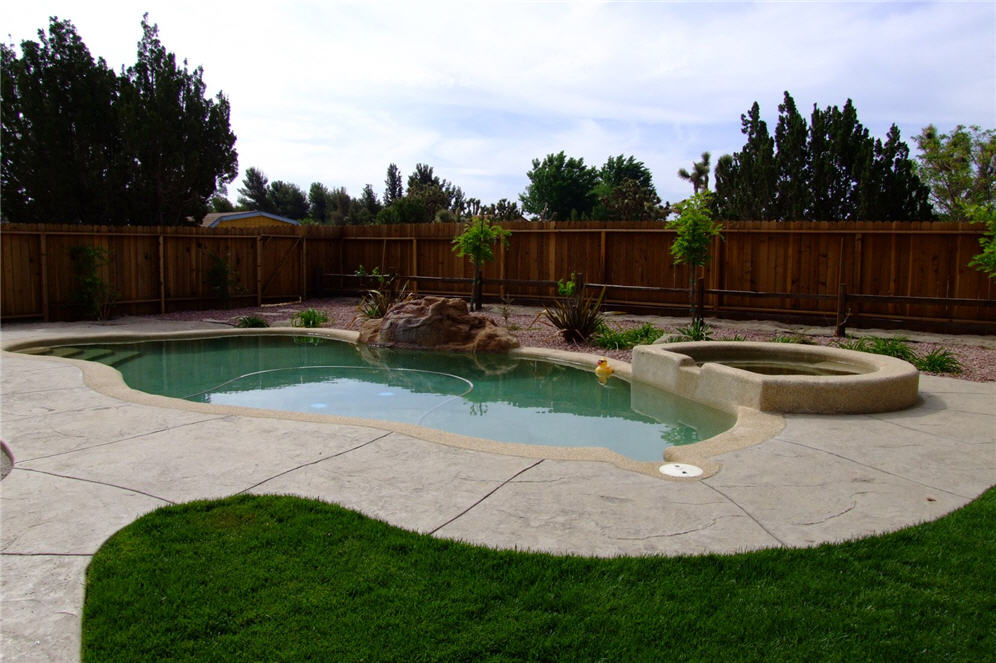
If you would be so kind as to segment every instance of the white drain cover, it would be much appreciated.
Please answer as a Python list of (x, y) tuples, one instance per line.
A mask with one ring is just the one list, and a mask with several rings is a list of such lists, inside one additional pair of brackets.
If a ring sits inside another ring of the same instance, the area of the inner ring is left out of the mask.
[(703, 470), (696, 466), (690, 464), (678, 463), (670, 463), (659, 466), (659, 471), (666, 476), (677, 477), (696, 477), (703, 474)]

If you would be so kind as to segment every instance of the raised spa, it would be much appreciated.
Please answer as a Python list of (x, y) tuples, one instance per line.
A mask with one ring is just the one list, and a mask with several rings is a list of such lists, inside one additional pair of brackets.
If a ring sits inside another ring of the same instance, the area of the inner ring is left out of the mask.
[(721, 342), (661, 344), (636, 347), (632, 361), (634, 378), (647, 381), (684, 396), (705, 403), (733, 403), (767, 412), (860, 413), (892, 411), (910, 407), (918, 401), (918, 370), (909, 363), (895, 358), (823, 346), (775, 343)]

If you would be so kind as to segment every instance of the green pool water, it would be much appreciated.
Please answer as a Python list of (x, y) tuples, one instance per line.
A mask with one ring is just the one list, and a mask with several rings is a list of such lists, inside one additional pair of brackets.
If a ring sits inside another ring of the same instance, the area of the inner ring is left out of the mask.
[(725, 431), (735, 423), (732, 416), (646, 385), (612, 378), (602, 386), (593, 372), (550, 362), (497, 355), (478, 355), (377, 349), (334, 340), (303, 336), (244, 335), (195, 339), (83, 345), (50, 349), (49, 354), (99, 361), (117, 368), (131, 389), (200, 402), (410, 423), (450, 432), (499, 441), (541, 445), (605, 447), (635, 460), (661, 460), (664, 447), (695, 442)]

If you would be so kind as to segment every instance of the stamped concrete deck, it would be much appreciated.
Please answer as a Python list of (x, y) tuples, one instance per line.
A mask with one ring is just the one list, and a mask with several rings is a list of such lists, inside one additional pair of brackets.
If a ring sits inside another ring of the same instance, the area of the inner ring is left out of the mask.
[[(14, 454), (15, 467), (0, 484), (0, 651), (6, 661), (78, 661), (85, 569), (91, 557), (110, 535), (152, 509), (169, 504), (241, 493), (290, 493), (334, 502), (407, 529), (489, 546), (582, 555), (685, 555), (738, 552), (771, 547), (805, 546), (866, 536), (938, 517), (967, 503), (993, 484), (996, 473), (996, 385), (922, 376), (920, 405), (897, 413), (845, 416), (788, 415), (783, 431), (761, 444), (717, 457), (723, 469), (702, 481), (670, 481), (623, 470), (606, 463), (527, 458), (449, 447), (378, 428), (235, 415), (217, 415), (125, 402), (87, 388), (79, 368), (57, 360), (4, 353), (2, 360), (2, 436)], [(38, 325), (4, 329), (4, 342), (37, 335), (109, 329), (106, 325)], [(191, 325), (129, 320), (115, 326), (114, 331), (185, 329)]]

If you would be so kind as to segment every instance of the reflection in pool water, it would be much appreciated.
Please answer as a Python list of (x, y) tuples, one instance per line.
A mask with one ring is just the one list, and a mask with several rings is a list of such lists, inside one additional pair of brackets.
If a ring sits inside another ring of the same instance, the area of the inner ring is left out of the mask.
[(631, 384), (614, 377), (602, 386), (592, 371), (539, 360), (498, 355), (475, 355), (379, 349), (326, 339), (272, 335), (243, 335), (207, 338), (99, 345), (105, 352), (90, 351), (91, 357), (120, 369), (126, 383), (136, 390), (208, 403), (404, 422), (479, 438), (528, 444), (607, 448), (635, 460), (660, 460), (665, 446), (697, 442), (732, 427), (734, 417), (640, 383)]

